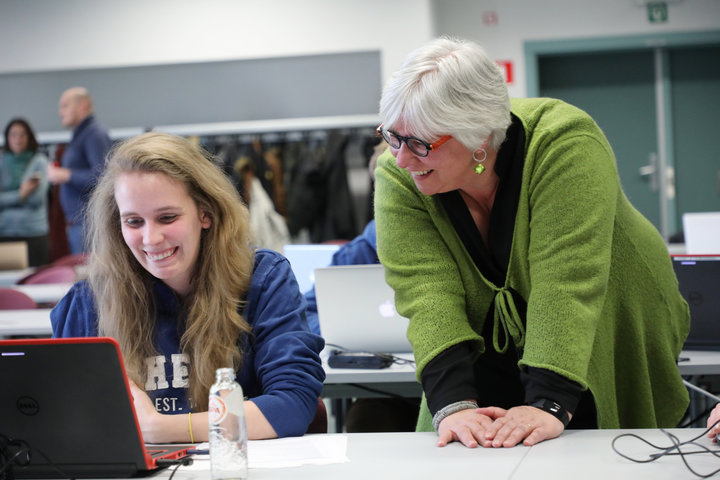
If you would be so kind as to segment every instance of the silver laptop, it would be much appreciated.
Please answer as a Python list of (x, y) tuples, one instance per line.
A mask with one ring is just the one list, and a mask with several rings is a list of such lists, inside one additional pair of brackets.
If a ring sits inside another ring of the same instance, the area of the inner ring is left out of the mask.
[(315, 282), (315, 268), (326, 267), (331, 264), (332, 256), (340, 247), (334, 244), (288, 244), (283, 247), (283, 254), (289, 261), (294, 274), (298, 282), (301, 293), (305, 293), (312, 288)]
[(408, 324), (408, 319), (399, 315), (395, 309), (394, 292), (386, 283), (383, 265), (367, 265), (335, 266), (317, 269), (315, 273), (315, 287), (320, 328), (326, 343), (337, 345), (349, 350), (384, 353), (405, 353), (413, 351), (406, 335)]

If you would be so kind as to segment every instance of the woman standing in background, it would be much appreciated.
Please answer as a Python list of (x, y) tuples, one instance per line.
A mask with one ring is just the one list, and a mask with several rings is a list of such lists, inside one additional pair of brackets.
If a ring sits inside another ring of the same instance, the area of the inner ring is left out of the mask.
[(15, 118), (8, 123), (4, 132), (4, 143), (0, 165), (0, 242), (23, 241), (27, 243), (29, 266), (39, 266), (49, 263), (48, 196), (48, 182), (46, 176), (48, 160), (46, 156), (38, 151), (39, 147), (32, 128), (25, 119)]

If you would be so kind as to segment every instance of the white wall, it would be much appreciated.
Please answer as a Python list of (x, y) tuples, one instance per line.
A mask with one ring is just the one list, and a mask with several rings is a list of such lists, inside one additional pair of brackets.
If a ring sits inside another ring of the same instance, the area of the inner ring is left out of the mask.
[[(0, 0), (0, 73), (193, 62), (373, 50), (381, 50), (383, 84), (408, 53), (438, 34), (451, 34), (477, 41), (487, 48), (493, 58), (513, 61), (515, 81), (510, 87), (512, 96), (526, 96), (523, 43), (532, 40), (646, 34), (656, 32), (681, 32), (720, 29), (720, 0), (668, 0), (669, 18), (666, 24), (653, 24), (648, 21), (646, 8), (640, 0), (144, 0)], [(496, 12), (498, 25), (484, 25), (483, 14), (487, 12)]]
[[(494, 59), (512, 61), (515, 69), (515, 82), (510, 86), (511, 96), (526, 96), (524, 46), (525, 41), (617, 36), (645, 35), (654, 33), (689, 32), (720, 29), (720, 0), (665, 0), (668, 5), (668, 21), (664, 23), (650, 23), (645, 2), (641, 0), (433, 0), (433, 15), (437, 35), (446, 34), (475, 41), (481, 44)], [(485, 25), (483, 18), (487, 12), (495, 12), (497, 16), (497, 25)]]
[(430, 0), (91, 0), (0, 0), (0, 73), (212, 61), (375, 50), (382, 51), (383, 75), (389, 75), (410, 50), (433, 37)]

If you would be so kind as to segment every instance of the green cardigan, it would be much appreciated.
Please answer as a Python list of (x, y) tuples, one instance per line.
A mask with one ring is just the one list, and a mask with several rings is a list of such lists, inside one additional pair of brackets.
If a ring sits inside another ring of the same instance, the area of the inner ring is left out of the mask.
[[(546, 99), (513, 99), (512, 112), (521, 119), (526, 134), (525, 161), (507, 276), (504, 285), (494, 285), (480, 274), (438, 199), (419, 193), (407, 171), (398, 167), (388, 150), (379, 160), (376, 175), (375, 209), (379, 258), (386, 268), (387, 283), (394, 289), (398, 313), (411, 319), (407, 335), (413, 346), (419, 379), (424, 367), (438, 354), (459, 342), (474, 341), (479, 355), (488, 347), (503, 351), (502, 339), (511, 338), (520, 353), (519, 368), (530, 366), (551, 370), (590, 389), (595, 399), (599, 428), (676, 427), (688, 406), (688, 395), (675, 364), (689, 329), (689, 310), (680, 293), (666, 245), (656, 229), (631, 205), (621, 188), (613, 152), (601, 130), (585, 112), (558, 100)], [(483, 339), (479, 334), (490, 306), (494, 305), (494, 338)], [(519, 318), (508, 289), (515, 289), (527, 302), (526, 323)], [(432, 430), (426, 405), (421, 412), (418, 430)]]

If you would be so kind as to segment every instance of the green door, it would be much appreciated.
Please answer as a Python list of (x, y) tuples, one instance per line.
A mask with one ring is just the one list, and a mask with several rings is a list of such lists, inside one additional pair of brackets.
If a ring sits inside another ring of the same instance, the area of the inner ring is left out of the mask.
[(634, 206), (660, 230), (661, 221), (656, 179), (651, 175), (641, 175), (657, 155), (657, 138), (653, 51), (643, 50), (625, 52), (565, 54), (539, 57), (539, 91), (541, 96), (559, 98), (583, 109), (591, 115), (606, 135), (615, 153), (623, 189)]
[(683, 213), (694, 212), (720, 211), (720, 110), (720, 45), (711, 47), (679, 48), (669, 50), (669, 59), (673, 120), (674, 156), (677, 196), (678, 225), (682, 225), (681, 220)]
[[(694, 34), (680, 34), (658, 39), (605, 39), (580, 45), (576, 42), (540, 42), (529, 49), (537, 64), (536, 78), (528, 77), (528, 88), (533, 94), (561, 98), (587, 111), (604, 131), (615, 152), (623, 189), (634, 205), (667, 237), (681, 230), (683, 213), (692, 212), (720, 211), (720, 154), (716, 145), (720, 136), (720, 31)], [(659, 162), (668, 166), (668, 188), (661, 189)], [(607, 44), (622, 44), (623, 40), (630, 43), (632, 48), (612, 47)], [(597, 48), (598, 42), (607, 48)]]

